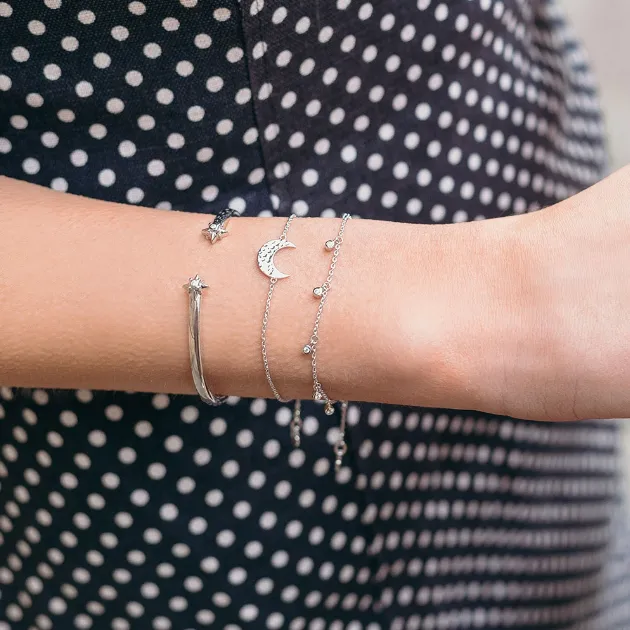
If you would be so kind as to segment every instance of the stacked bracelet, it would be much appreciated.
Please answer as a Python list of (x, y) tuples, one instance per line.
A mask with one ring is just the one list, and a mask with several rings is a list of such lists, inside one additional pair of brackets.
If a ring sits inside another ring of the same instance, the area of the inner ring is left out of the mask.
[(305, 355), (310, 355), (311, 361), (311, 367), (313, 382), (313, 400), (324, 402), (324, 410), (327, 415), (332, 415), (334, 411), (333, 403), (329, 398), (319, 380), (317, 365), (317, 348), (319, 340), (319, 329), (324, 307), (326, 303), (331, 286), (341, 246), (343, 242), (343, 236), (347, 221), (352, 217), (347, 213), (342, 216), (341, 224), (337, 236), (334, 240), (327, 240), (324, 246), (326, 251), (332, 251), (333, 253), (327, 277), (324, 283), (320, 286), (314, 288), (312, 292), (315, 297), (319, 299), (319, 305), (317, 310), (312, 334), (308, 343), (304, 345), (302, 350)]
[[(311, 293), (319, 300), (312, 332), (308, 342), (302, 348), (302, 355), (310, 356), (313, 387), (313, 400), (324, 404), (324, 412), (331, 416), (335, 410), (335, 401), (331, 400), (320, 380), (318, 369), (317, 356), (320, 338), (320, 326), (325, 306), (330, 292), (347, 222), (351, 218), (349, 214), (343, 214), (337, 237), (325, 242), (324, 247), (325, 251), (332, 252), (328, 273), (323, 284), (314, 288)], [(287, 278), (288, 274), (282, 272), (275, 266), (275, 256), (281, 249), (297, 247), (287, 237), (290, 226), (296, 215), (290, 215), (279, 238), (268, 241), (258, 251), (257, 261), (259, 269), (269, 278), (269, 284), (262, 322), (261, 339), (261, 352), (265, 376), (273, 396), (280, 402), (288, 402), (280, 394), (272, 378), (267, 346), (267, 332), (273, 295), (278, 280)], [(189, 295), (189, 351), (193, 380), (197, 391), (203, 402), (212, 405), (222, 404), (227, 397), (214, 395), (205, 381), (203, 372), (199, 321), (200, 315), (202, 291), (208, 287), (197, 274), (184, 285)], [(225, 209), (217, 214), (212, 222), (202, 232), (212, 245), (228, 234), (226, 226), (229, 220), (239, 213), (230, 209)], [(334, 446), (335, 462), (335, 471), (340, 469), (343, 457), (347, 451), (346, 434), (346, 425), (348, 401), (340, 401), (340, 417), (339, 436)], [(290, 436), (293, 447), (299, 447), (301, 443), (301, 400), (296, 400), (290, 426)]]
[[(226, 396), (215, 396), (206, 384), (203, 372), (201, 353), (200, 326), (199, 327), (202, 290), (208, 287), (196, 273), (184, 286), (189, 296), (189, 321), (188, 330), (189, 352), (192, 374), (196, 390), (203, 402), (212, 406), (221, 404), (226, 400)], [(236, 210), (227, 208), (218, 213), (206, 229), (201, 232), (213, 243), (228, 234), (226, 227), (230, 219), (239, 214)]]
[[(257, 258), (258, 266), (262, 273), (270, 279), (263, 317), (261, 335), (261, 352), (266, 379), (275, 398), (280, 402), (290, 402), (281, 397), (272, 379), (267, 349), (267, 332), (271, 303), (276, 283), (281, 279), (289, 277), (278, 269), (275, 265), (275, 254), (282, 249), (296, 247), (292, 242), (288, 241), (287, 236), (289, 228), (296, 215), (292, 214), (288, 218), (280, 237), (267, 242), (260, 248)], [(292, 445), (297, 449), (301, 443), (301, 400), (295, 400), (293, 414), (290, 427)]]
[(280, 279), (287, 278), (289, 274), (285, 274), (278, 270), (274, 261), (275, 254), (282, 249), (287, 248), (295, 248), (296, 246), (287, 240), (287, 234), (292, 221), (297, 216), (292, 214), (287, 220), (280, 238), (269, 241), (260, 248), (257, 259), (259, 269), (270, 279), (269, 288), (267, 296), (263, 318), (261, 337), (261, 346), (263, 363), (266, 379), (275, 398), (281, 402), (289, 402), (280, 396), (271, 376), (269, 362), (267, 352), (267, 330), (271, 303), (276, 283)]
[[(319, 338), (319, 329), (323, 312), (332, 284), (334, 273), (343, 241), (343, 237), (346, 225), (351, 216), (345, 212), (342, 217), (342, 221), (336, 238), (325, 242), (325, 250), (333, 252), (329, 270), (325, 282), (320, 286), (314, 288), (312, 292), (315, 297), (319, 299), (319, 303), (311, 336), (308, 343), (303, 346), (302, 353), (311, 357), (311, 370), (313, 382), (313, 399), (324, 403), (324, 413), (331, 416), (335, 411), (334, 404), (325, 391), (319, 379), (317, 360), (317, 353)], [(335, 460), (335, 467), (337, 471), (341, 468), (343, 455), (347, 452), (347, 445), (345, 441), (347, 406), (347, 401), (341, 401), (340, 435), (334, 446)]]
[(188, 329), (189, 347), (189, 352), (192, 374), (196, 390), (203, 402), (214, 406), (222, 404), (226, 398), (217, 396), (211, 392), (206, 383), (204, 378), (201, 355), (200, 329), (199, 324), (201, 298), (202, 290), (208, 287), (197, 274), (188, 280), (190, 281), (183, 286), (189, 293), (189, 325)]

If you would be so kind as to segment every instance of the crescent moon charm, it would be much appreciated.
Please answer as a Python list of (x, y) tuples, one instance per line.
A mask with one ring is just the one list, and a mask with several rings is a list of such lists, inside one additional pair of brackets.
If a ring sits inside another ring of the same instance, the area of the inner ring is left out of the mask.
[(259, 268), (268, 278), (282, 279), (289, 276), (276, 268), (274, 261), (275, 254), (280, 250), (286, 248), (296, 248), (296, 245), (284, 239), (276, 239), (267, 242), (259, 249), (257, 260)]

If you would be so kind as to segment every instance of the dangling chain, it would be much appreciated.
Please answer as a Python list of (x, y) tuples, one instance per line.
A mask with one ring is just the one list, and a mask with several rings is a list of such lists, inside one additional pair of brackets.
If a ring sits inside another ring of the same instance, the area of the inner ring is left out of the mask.
[[(304, 355), (311, 355), (311, 368), (313, 383), (313, 399), (324, 403), (324, 413), (331, 416), (334, 412), (334, 403), (326, 393), (319, 379), (317, 363), (317, 350), (319, 339), (319, 329), (323, 312), (332, 283), (341, 247), (343, 243), (343, 236), (347, 222), (352, 216), (344, 212), (338, 234), (335, 239), (326, 241), (325, 250), (333, 252), (328, 274), (324, 283), (313, 289), (313, 294), (319, 301), (312, 333), (308, 343), (302, 349)], [(345, 430), (347, 406), (347, 402), (342, 402), (341, 409), (341, 436), (334, 448), (336, 466), (338, 470), (341, 465), (341, 460), (347, 449), (345, 441)]]
[[(312, 333), (308, 343), (301, 348), (304, 355), (311, 355), (311, 370), (313, 382), (313, 400), (324, 403), (324, 411), (326, 415), (333, 415), (335, 408), (335, 404), (326, 393), (319, 379), (317, 363), (317, 350), (319, 339), (319, 329), (323, 312), (331, 286), (341, 247), (345, 228), (351, 216), (345, 212), (342, 217), (341, 224), (336, 238), (325, 242), (325, 251), (333, 252), (326, 280), (322, 285), (314, 288), (312, 292), (319, 302)], [(271, 303), (275, 287), (279, 279), (288, 277), (275, 267), (274, 259), (275, 253), (281, 249), (296, 246), (286, 240), (290, 225), (296, 215), (291, 215), (287, 220), (280, 238), (266, 243), (259, 249), (258, 264), (261, 271), (270, 278), (262, 323), (261, 338), (261, 347), (264, 370), (267, 381), (276, 400), (285, 403), (289, 401), (281, 397), (272, 379), (267, 350), (267, 333)], [(335, 470), (340, 471), (343, 457), (347, 451), (346, 434), (347, 401), (341, 401), (339, 437), (334, 446), (335, 462)], [(296, 400), (290, 424), (290, 437), (293, 447), (299, 448), (301, 444), (302, 421), (300, 400)]]

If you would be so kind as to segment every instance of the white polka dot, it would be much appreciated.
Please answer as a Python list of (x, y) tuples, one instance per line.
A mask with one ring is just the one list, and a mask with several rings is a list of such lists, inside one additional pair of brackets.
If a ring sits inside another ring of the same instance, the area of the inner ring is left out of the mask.
[(132, 142), (128, 140), (123, 140), (119, 145), (118, 150), (121, 156), (127, 158), (132, 157), (136, 152), (136, 145)]
[(432, 207), (430, 212), (432, 220), (436, 222), (439, 222), (445, 219), (446, 213), (446, 209), (442, 204), (437, 204)]
[(135, 505), (141, 507), (145, 506), (150, 500), (149, 494), (146, 490), (142, 489), (136, 489), (131, 493), (130, 498), (131, 502)]
[[(42, 35), (46, 31), (46, 27), (41, 21), (37, 20), (31, 20), (28, 24), (28, 29), (33, 35), (38, 36)], [(2, 16), (2, 4), (6, 3), (0, 3), (0, 16)]]
[(161, 506), (159, 512), (161, 518), (166, 521), (171, 521), (177, 518), (179, 512), (177, 507), (173, 503), (169, 503)]
[(210, 47), (212, 43), (212, 39), (209, 34), (201, 33), (196, 35), (194, 39), (195, 46), (200, 49), (206, 49)]
[(72, 36), (65, 36), (61, 41), (61, 45), (63, 49), (69, 52), (75, 52), (79, 47), (79, 42), (77, 38)]
[(239, 165), (239, 161), (237, 157), (232, 157), (227, 159), (223, 162), (222, 167), (223, 171), (228, 174), (234, 174), (238, 169)]
[(65, 601), (60, 597), (54, 597), (49, 600), (48, 604), (48, 608), (51, 613), (57, 615), (63, 614), (67, 609), (67, 605)]
[(219, 121), (216, 126), (216, 130), (219, 135), (226, 135), (230, 133), (233, 129), (233, 122), (228, 119), (224, 119)]
[(175, 69), (178, 74), (183, 77), (188, 77), (193, 73), (194, 69), (194, 65), (190, 61), (186, 60), (182, 60), (177, 63)]
[(89, 131), (91, 136), (96, 139), (103, 139), (107, 134), (107, 130), (105, 126), (97, 123), (90, 126)]
[(255, 605), (251, 604), (245, 604), (239, 611), (239, 616), (243, 621), (248, 622), (254, 621), (258, 617), (259, 611)]
[(380, 27), (383, 31), (387, 31), (392, 29), (395, 23), (395, 17), (390, 12), (382, 18), (380, 23)]
[(181, 190), (189, 189), (193, 182), (193, 178), (188, 174), (183, 174), (178, 176), (175, 181), (175, 185), (176, 189)]
[(235, 517), (241, 519), (245, 518), (249, 516), (251, 512), (251, 506), (248, 502), (244, 501), (240, 501), (235, 504), (233, 509), (233, 513)]
[(217, 544), (221, 547), (228, 547), (232, 546), (235, 541), (235, 536), (233, 532), (229, 530), (223, 530), (217, 534), (216, 539)]
[(136, 452), (133, 448), (129, 447), (123, 447), (118, 453), (118, 457), (120, 461), (124, 464), (130, 464), (135, 461), (137, 456)]
[(311, 22), (309, 18), (303, 15), (297, 22), (295, 26), (295, 31), (299, 34), (303, 34), (310, 28)]
[(242, 49), (239, 47), (234, 47), (227, 51), (226, 57), (229, 62), (234, 63), (238, 62), (242, 59), (244, 54)]
[(176, 150), (182, 148), (185, 144), (185, 138), (181, 134), (177, 133), (171, 133), (167, 139), (167, 143), (170, 148)]
[(87, 25), (91, 24), (95, 21), (96, 17), (92, 11), (88, 10), (83, 10), (78, 13), (77, 18), (81, 23)]
[(117, 98), (111, 98), (106, 102), (106, 107), (109, 112), (113, 114), (118, 114), (122, 112), (125, 107), (125, 103), (121, 99)]
[(229, 478), (233, 478), (239, 473), (240, 467), (236, 460), (228, 460), (221, 466), (221, 471), (224, 477)]
[(214, 10), (213, 15), (214, 19), (221, 22), (228, 20), (231, 16), (231, 11), (225, 7), (221, 7)]
[(170, 17), (166, 17), (162, 22), (162, 26), (165, 30), (170, 32), (175, 31), (179, 29), (180, 23), (176, 18)]
[(43, 73), (45, 77), (49, 80), (56, 80), (60, 78), (61, 74), (61, 70), (59, 66), (55, 64), (49, 64), (44, 67)]
[(11, 56), (15, 61), (20, 63), (28, 61), (30, 57), (30, 53), (25, 47), (21, 46), (17, 46), (12, 49)]
[(29, 93), (26, 98), (26, 102), (29, 106), (37, 108), (42, 106), (44, 102), (43, 98), (40, 94), (34, 93)]
[(207, 530), (208, 523), (204, 518), (200, 517), (194, 517), (189, 523), (188, 527), (191, 534), (195, 535), (199, 535), (203, 533)]
[(144, 3), (137, 1), (133, 1), (128, 4), (128, 9), (132, 14), (137, 15), (143, 15), (146, 11), (146, 7)]
[(162, 88), (157, 91), (156, 95), (156, 99), (160, 104), (167, 105), (171, 103), (174, 99), (174, 93), (170, 89), (166, 88)]
[(26, 158), (22, 164), (22, 168), (25, 173), (33, 175), (39, 172), (40, 168), (40, 164), (38, 160), (34, 158)]
[(139, 71), (135, 70), (131, 70), (125, 74), (125, 80), (127, 84), (133, 87), (138, 87), (143, 81), (143, 75)]
[(212, 185), (205, 187), (202, 191), (202, 198), (206, 201), (211, 202), (215, 200), (218, 195), (219, 191), (217, 187)]
[(214, 151), (208, 147), (197, 150), (196, 159), (200, 162), (206, 162), (210, 160), (214, 154)]
[(111, 32), (111, 36), (118, 41), (122, 41), (126, 40), (129, 36), (129, 32), (127, 28), (123, 26), (119, 25), (112, 28)]
[(273, 459), (279, 455), (280, 451), (280, 444), (276, 439), (272, 439), (267, 441), (263, 447), (263, 452), (267, 458)]
[(347, 183), (344, 177), (338, 176), (331, 181), (330, 186), (331, 191), (335, 194), (342, 194), (346, 188)]

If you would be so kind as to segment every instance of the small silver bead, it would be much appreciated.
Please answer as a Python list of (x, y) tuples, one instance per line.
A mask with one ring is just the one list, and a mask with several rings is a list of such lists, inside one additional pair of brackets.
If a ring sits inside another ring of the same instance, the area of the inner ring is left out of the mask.
[(313, 295), (318, 298), (322, 296), (324, 291), (322, 287), (317, 287), (313, 289)]
[(333, 240), (327, 240), (325, 243), (325, 249), (328, 251), (330, 251), (334, 250), (335, 246), (335, 241)]
[(311, 353), (312, 351), (312, 347), (308, 344), (303, 347), (303, 354), (307, 355)]

